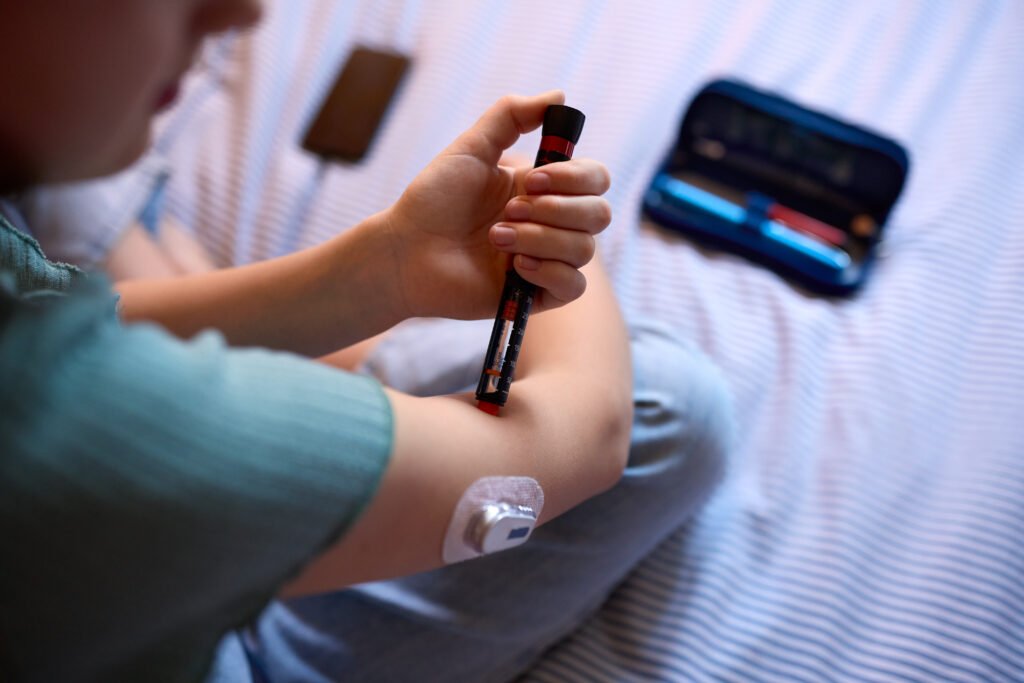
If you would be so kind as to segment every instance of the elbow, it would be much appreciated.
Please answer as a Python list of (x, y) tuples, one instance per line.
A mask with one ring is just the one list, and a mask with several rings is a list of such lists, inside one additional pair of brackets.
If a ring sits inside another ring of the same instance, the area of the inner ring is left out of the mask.
[(595, 416), (593, 433), (595, 438), (596, 460), (599, 466), (595, 468), (595, 494), (608, 490), (614, 486), (621, 480), (627, 464), (630, 448), (634, 406), (631, 394), (628, 388), (619, 395), (608, 396)]

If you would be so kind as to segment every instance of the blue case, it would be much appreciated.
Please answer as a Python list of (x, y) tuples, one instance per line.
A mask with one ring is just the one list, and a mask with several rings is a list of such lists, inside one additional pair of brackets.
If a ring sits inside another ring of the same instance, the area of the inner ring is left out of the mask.
[(706, 85), (696, 96), (685, 114), (676, 143), (650, 184), (643, 201), (644, 211), (660, 225), (711, 245), (746, 256), (819, 293), (838, 296), (856, 291), (868, 275), (886, 220), (903, 187), (909, 167), (908, 155), (899, 143), (736, 81), (720, 80)]

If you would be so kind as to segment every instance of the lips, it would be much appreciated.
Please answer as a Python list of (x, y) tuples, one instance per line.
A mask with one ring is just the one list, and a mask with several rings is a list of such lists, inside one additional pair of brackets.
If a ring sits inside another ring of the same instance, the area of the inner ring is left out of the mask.
[(175, 82), (164, 89), (159, 96), (155, 104), (155, 108), (158, 110), (162, 110), (167, 108), (175, 102), (180, 92), (180, 83)]

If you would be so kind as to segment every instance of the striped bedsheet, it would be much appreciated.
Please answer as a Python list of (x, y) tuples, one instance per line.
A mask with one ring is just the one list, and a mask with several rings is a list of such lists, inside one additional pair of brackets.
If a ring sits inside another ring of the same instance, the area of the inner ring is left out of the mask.
[[(576, 154), (601, 159), (612, 169), (615, 221), (601, 245), (627, 314), (659, 317), (699, 344), (725, 371), (739, 410), (740, 439), (726, 483), (697, 520), (664, 541), (579, 632), (544, 656), (527, 681), (1024, 681), (1024, 5), (1012, 1), (874, 0), (833, 2), (768, 0), (490, 2), (386, 0), (270, 2), (268, 26), (222, 51), (216, 89), (201, 78), (190, 81), (183, 107), (192, 107), (200, 134), (184, 140), (166, 123), (159, 143), (180, 171), (168, 188), (169, 209), (202, 238), (221, 263), (243, 263), (318, 242), (391, 202), (429, 159), (499, 95), (561, 87), (589, 120)], [(845, 302), (813, 298), (739, 258), (699, 249), (641, 219), (638, 199), (677, 130), (681, 113), (700, 85), (718, 76), (732, 76), (873, 128), (904, 143), (912, 157), (912, 175), (888, 227), (883, 256), (863, 293)], [(415, 63), (367, 160), (352, 166), (319, 166), (296, 143), (348, 49), (356, 42), (409, 52)], [(517, 149), (529, 155), (537, 140), (529, 137)]]

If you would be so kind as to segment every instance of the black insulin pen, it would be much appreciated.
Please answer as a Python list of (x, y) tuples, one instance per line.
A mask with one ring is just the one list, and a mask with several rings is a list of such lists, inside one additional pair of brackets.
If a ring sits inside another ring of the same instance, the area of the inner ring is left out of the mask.
[[(529, 314), (536, 292), (536, 286), (526, 281), (510, 265), (506, 278), (476, 393), (479, 409), (496, 416), (507, 401), (516, 363), (521, 347)], [(570, 160), (586, 119), (582, 112), (564, 105), (550, 105), (545, 112), (541, 141), (534, 168), (553, 162)]]

